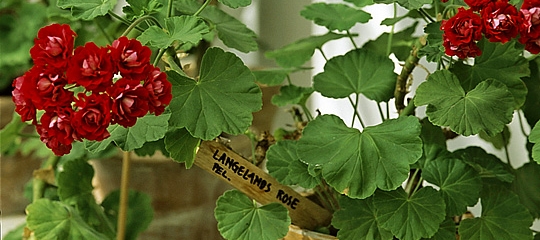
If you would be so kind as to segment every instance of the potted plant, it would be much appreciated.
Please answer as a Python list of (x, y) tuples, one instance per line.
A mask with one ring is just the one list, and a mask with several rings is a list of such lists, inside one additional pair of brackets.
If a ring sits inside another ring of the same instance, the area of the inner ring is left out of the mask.
[[(100, 21), (119, 21), (116, 29), (101, 29), (110, 40), (100, 47), (92, 43), (81, 44), (73, 52), (71, 43), (77, 34), (67, 25), (48, 25), (40, 30), (31, 53), (35, 66), (60, 69), (58, 76), (67, 79), (61, 90), (74, 95), (66, 101), (68, 113), (51, 112), (41, 101), (53, 101), (43, 92), (36, 92), (37, 84), (25, 87), (31, 76), (51, 76), (30, 71), (15, 80), (13, 98), (21, 118), (37, 126), (40, 139), (59, 156), (53, 156), (35, 173), (33, 203), (28, 206), (24, 237), (49, 239), (54, 237), (84, 239), (135, 238), (149, 223), (151, 216), (147, 198), (137, 193), (128, 194), (126, 181), (119, 193), (114, 193), (98, 205), (91, 194), (93, 169), (85, 160), (105, 155), (110, 148), (124, 150), (124, 177), (129, 173), (129, 151), (145, 155), (160, 150), (172, 159), (190, 168), (195, 164), (238, 189), (228, 191), (217, 200), (215, 214), (220, 232), (225, 239), (270, 239), (293, 238), (294, 225), (342, 239), (539, 239), (538, 229), (531, 229), (534, 220), (540, 216), (540, 169), (537, 143), (540, 139), (537, 114), (540, 76), (536, 54), (540, 53), (538, 18), (540, 2), (532, 0), (520, 1), (422, 1), (348, 0), (338, 3), (314, 3), (306, 6), (300, 15), (329, 30), (325, 34), (309, 36), (265, 54), (280, 67), (252, 71), (234, 54), (218, 47), (202, 48), (198, 73), (190, 78), (182, 56), (216, 35), (229, 47), (246, 53), (258, 49), (254, 33), (232, 17), (206, 1), (185, 0), (167, 1), (129, 1), (123, 9), (124, 17), (113, 12), (114, 1), (86, 4), (71, 0), (59, 0), (55, 5), (69, 10), (68, 21), (92, 20), (99, 26)], [(291, 125), (259, 136), (249, 130), (253, 113), (262, 109), (260, 85), (280, 86), (280, 92), (271, 99), (277, 106), (291, 106)], [(373, 14), (361, 9), (372, 4), (392, 4), (395, 16), (382, 21), (392, 30), (360, 46), (355, 41), (353, 26), (369, 22)], [(350, 120), (311, 108), (307, 102), (314, 92), (328, 98), (348, 100), (352, 108)], [(515, 117), (526, 138), (529, 160), (522, 166), (513, 166), (514, 151), (509, 148), (509, 124)], [(448, 141), (477, 134), (486, 141), (503, 149), (507, 156), (504, 160), (474, 145), (454, 150), (447, 146)], [(312, 87), (299, 86), (289, 74), (306, 70), (305, 63), (320, 53), (325, 60), (324, 69), (313, 76)], [(227, 147), (226, 136), (247, 134), (253, 140), (251, 157), (247, 160)], [(322, 45), (337, 39), (350, 39), (351, 49), (342, 55), (327, 58)], [(374, 103), (380, 122), (368, 125), (360, 109), (360, 98)], [(2, 138), (15, 145), (23, 122), (15, 121), (2, 130)], [(222, 5), (233, 8), (249, 6), (250, 0), (219, 0)], [(413, 77), (414, 68), (430, 64), (425, 80)], [(412, 20), (410, 26), (398, 32), (394, 27), (404, 19)], [(92, 65), (88, 54), (111, 64)], [(472, 217), (467, 208), (481, 205), (481, 213)], [(83, 76), (73, 68), (99, 70)], [(89, 110), (84, 121), (71, 121)], [(96, 82), (94, 78), (104, 72), (110, 74)], [(60, 45), (61, 51), (51, 51), (48, 47)], [(95, 92), (107, 100), (93, 99)], [(287, 186), (299, 187), (301, 195)], [(265, 163), (268, 173), (258, 168)], [(407, 11), (398, 16), (398, 7)], [(423, 34), (414, 33), (419, 25)]]

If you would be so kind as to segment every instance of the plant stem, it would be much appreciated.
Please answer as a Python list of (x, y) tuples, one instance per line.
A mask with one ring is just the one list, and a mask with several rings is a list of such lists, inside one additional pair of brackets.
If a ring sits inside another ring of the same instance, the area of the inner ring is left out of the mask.
[(422, 47), (422, 42), (418, 39), (416, 39), (412, 47), (410, 54), (407, 58), (401, 72), (397, 78), (396, 85), (394, 93), (395, 101), (395, 106), (399, 114), (405, 107), (405, 96), (408, 92), (407, 86), (407, 82), (415, 67), (419, 60), (418, 53), (417, 55), (418, 50)]
[(349, 101), (353, 107), (354, 109), (353, 121), (352, 125), (354, 125), (355, 116), (358, 117), (360, 123), (363, 129), (365, 126), (362, 120), (357, 108), (358, 108), (358, 105), (359, 97), (357, 93), (356, 98), (356, 102), (353, 102), (353, 101), (350, 96), (348, 97)]
[(379, 103), (376, 103), (376, 104), (378, 108), (379, 113), (382, 120), (384, 122), (386, 119), (383, 113), (383, 111)]
[(328, 61), (328, 59), (324, 53), (322, 49), (323, 48), (318, 47), (320, 48), (316, 48), (318, 49), (325, 60), (326, 61)]
[[(109, 16), (110, 15), (114, 18), (120, 21), (126, 25), (131, 25), (131, 23), (127, 20), (123, 18), (117, 14), (112, 11), (108, 11)], [(139, 27), (134, 27), (138, 30), (142, 32), (145, 30)]]
[[(391, 30), (388, 37), (387, 45), (386, 50), (386, 55), (384, 56), (388, 56), (391, 54), (391, 50), (393, 38), (394, 33), (395, 29), (395, 24), (396, 23), (392, 24)], [(395, 1), (393, 4), (393, 18), (395, 19), (397, 16), (397, 4)]]
[(519, 121), (520, 127), (520, 129), (523, 135), (527, 138), (530, 136), (526, 133), (526, 132), (524, 128), (523, 120), (521, 115), (521, 111), (518, 110), (517, 113)]
[(504, 131), (500, 132), (501, 136), (503, 142), (504, 150), (507, 162), (507, 164), (511, 167), (512, 167), (511, 163), (510, 158), (508, 147), (507, 145), (508, 141), (508, 140), (505, 135)]
[(145, 15), (135, 20), (134, 22), (129, 25), (127, 29), (123, 32), (121, 36), (127, 36), (138, 24), (147, 20), (151, 20), (155, 24), (161, 28), (159, 21), (154, 17), (149, 15)]
[(414, 110), (415, 112), (416, 107), (414, 103), (414, 99), (412, 99), (407, 106), (403, 109), (402, 110), (399, 114), (401, 116), (407, 116), (414, 115)]
[[(44, 196), (45, 188), (47, 184), (44, 180), (34, 177), (32, 181), (32, 185), (33, 201), (34, 202), (40, 199)], [(43, 169), (55, 169), (60, 157), (55, 155), (51, 155), (46, 161), (45, 164), (40, 168)]]
[(309, 110), (305, 104), (302, 104), (301, 107), (304, 113), (305, 114), (308, 121), (312, 121), (313, 119), (313, 117)]
[(173, 14), (173, 0), (168, 0), (167, 11), (167, 17), (171, 17)]
[(128, 192), (130, 167), (130, 152), (124, 150), (123, 154), (122, 165), (121, 182), (120, 191), (119, 208), (117, 226), (117, 240), (125, 239), (127, 218), (128, 200), (129, 196)]
[(157, 66), (158, 63), (160, 59), (161, 59), (165, 52), (165, 49), (159, 49), (158, 54), (157, 54), (155, 59), (154, 60), (153, 65), (156, 66)]
[(198, 16), (208, 5), (211, 1), (212, 0), (206, 0), (203, 4), (193, 15), (194, 16)]
[(351, 41), (351, 42), (355, 49), (358, 49), (358, 47), (355, 42), (354, 39), (353, 39), (351, 34), (349, 30), (347, 30), (347, 35)]

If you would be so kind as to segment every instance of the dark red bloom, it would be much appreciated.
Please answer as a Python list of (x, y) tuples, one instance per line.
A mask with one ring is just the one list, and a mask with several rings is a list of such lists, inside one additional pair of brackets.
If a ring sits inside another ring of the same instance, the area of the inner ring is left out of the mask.
[(152, 66), (149, 72), (147, 77), (144, 81), (144, 86), (149, 94), (149, 100), (150, 102), (149, 107), (149, 111), (157, 116), (163, 113), (165, 109), (165, 106), (169, 104), (172, 98), (171, 90), (172, 86), (170, 82), (167, 79), (167, 75), (158, 68)]
[(442, 22), (440, 29), (444, 31), (443, 36), (443, 44), (445, 48), (445, 53), (450, 56), (458, 56), (459, 58), (474, 57), (480, 55), (481, 53), (480, 49), (476, 46), (476, 42), (482, 38), (482, 21), (480, 17), (471, 10), (466, 10), (463, 8), (459, 8), (457, 14), (451, 18)]
[(12, 85), (14, 88), (12, 92), (12, 99), (16, 106), (15, 110), (21, 117), (21, 121), (28, 121), (32, 120), (35, 125), (36, 121), (36, 108), (33, 103), (30, 95), (28, 95), (31, 89), (27, 83), (26, 79), (27, 75), (25, 75), (18, 77), (13, 81)]
[[(497, 2), (499, 0), (464, 0), (465, 3), (474, 11), (480, 11), (485, 8), (488, 4), (493, 2)], [(504, 0), (504, 2), (507, 2), (507, 0)]]
[(489, 3), (481, 12), (483, 23), (483, 28), (486, 39), (487, 38), (492, 42), (498, 42), (505, 43), (517, 36), (522, 20), (521, 16), (515, 7), (515, 6), (503, 1), (499, 1), (497, 2)]
[(525, 45), (525, 49), (530, 52), (534, 54), (540, 53), (540, 0), (529, 0), (524, 2), (520, 11), (523, 19), (520, 30), (520, 35), (519, 42)]
[(138, 80), (131, 80), (126, 78), (122, 78), (115, 83), (112, 87), (107, 90), (107, 92), (113, 100), (112, 110), (113, 116), (113, 123), (117, 123), (124, 127), (130, 127), (135, 125), (138, 117), (142, 117), (148, 113), (149, 107), (148, 91), (147, 91)]
[(33, 103), (39, 109), (43, 109), (61, 107), (70, 107), (74, 96), (73, 92), (69, 91), (64, 88), (67, 82), (62, 73), (44, 69), (34, 68), (29, 71), (34, 73), (29, 75), (28, 83), (34, 88), (31, 92)]
[(46, 111), (42, 116), (40, 120), (41, 124), (37, 126), (37, 130), (40, 137), (41, 141), (45, 143), (47, 147), (51, 149), (54, 153), (56, 155), (60, 156), (69, 153), (72, 147), (72, 143), (74, 140), (74, 133), (73, 128), (71, 124), (71, 119), (73, 115), (73, 111), (69, 106), (64, 108), (58, 108), (51, 111)]
[(93, 42), (89, 42), (83, 47), (78, 47), (71, 59), (67, 71), (67, 78), (70, 83), (74, 83), (84, 87), (89, 91), (93, 91), (102, 92), (106, 90), (106, 88), (112, 85), (112, 79), (115, 73), (115, 69), (107, 48), (98, 48)]
[(145, 70), (150, 64), (151, 50), (147, 47), (142, 45), (138, 40), (134, 39), (129, 39), (123, 36), (113, 42), (110, 48), (112, 58), (117, 67), (120, 74), (124, 77), (136, 80), (141, 80), (146, 76)]
[(37, 37), (34, 41), (34, 46), (30, 49), (30, 53), (35, 65), (51, 67), (64, 70), (67, 66), (69, 58), (72, 54), (73, 50), (73, 44), (76, 33), (72, 31), (69, 25), (65, 24), (61, 25), (59, 24), (54, 24), (47, 26), (40, 29)]
[(110, 134), (107, 129), (111, 122), (111, 100), (107, 95), (103, 94), (93, 93), (88, 96), (83, 93), (79, 93), (78, 98), (75, 102), (77, 108), (72, 119), (72, 125), (75, 130), (76, 135), (80, 138), (84, 138), (91, 140), (100, 141), (110, 136)]

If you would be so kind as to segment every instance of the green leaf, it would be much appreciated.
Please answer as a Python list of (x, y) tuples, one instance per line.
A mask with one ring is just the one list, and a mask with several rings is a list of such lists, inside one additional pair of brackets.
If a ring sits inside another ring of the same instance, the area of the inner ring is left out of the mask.
[(93, 142), (85, 141), (85, 145), (88, 150), (93, 153), (104, 150), (113, 142), (124, 151), (131, 151), (142, 147), (147, 142), (159, 140), (164, 137), (168, 127), (168, 121), (172, 114), (166, 113), (159, 116), (147, 115), (138, 119), (136, 124), (128, 129), (116, 124), (109, 127), (108, 130), (112, 136), (100, 142), (94, 141)]
[(374, 205), (373, 200), (373, 196), (365, 199), (352, 199), (345, 197), (341, 197), (339, 200), (340, 209), (335, 212), (332, 221), (333, 226), (339, 229), (337, 236), (340, 239), (374, 240), (388, 240), (393, 239), (393, 235), (390, 231), (383, 229), (377, 216), (377, 210)]
[(221, 3), (227, 6), (235, 9), (239, 7), (245, 7), (250, 5), (251, 4), (251, 0), (217, 0)]
[(429, 238), (431, 240), (443, 240), (456, 239), (456, 224), (452, 218), (446, 218), (440, 225), (439, 229), (435, 234), (433, 237)]
[(427, 35), (427, 45), (419, 50), (419, 56), (426, 56), (426, 60), (430, 62), (437, 62), (445, 55), (443, 43), (443, 32), (440, 28), (442, 22), (434, 22), (426, 25), (424, 31)]
[(378, 190), (374, 196), (374, 207), (378, 210), (377, 217), (382, 227), (391, 231), (397, 238), (402, 240), (428, 238), (432, 236), (439, 230), (439, 226), (443, 221), (445, 217), (445, 206), (444, 201), (437, 191), (430, 187), (424, 187), (419, 190), (409, 197), (403, 188), (388, 192)]
[(276, 86), (281, 84), (286, 79), (289, 74), (295, 70), (296, 69), (288, 68), (284, 69), (280, 68), (279, 68), (274, 69), (254, 70), (253, 73), (255, 76), (257, 80), (257, 82), (270, 86)]
[(483, 131), (479, 133), (479, 137), (485, 141), (491, 143), (493, 147), (497, 149), (501, 149), (505, 147), (506, 146), (508, 146), (511, 135), (511, 133), (507, 125), (505, 125), (502, 132), (498, 133), (494, 136), (490, 136), (488, 135), (484, 132)]
[[(3, 240), (23, 240), (24, 229), (26, 228), (26, 223), (24, 222), (15, 228), (6, 233), (6, 234), (3, 232), (1, 233), (6, 235), (1, 236)], [(5, 229), (3, 229), (1, 230), (5, 231)]]
[(17, 148), (17, 141), (20, 137), (19, 138), (19, 134), (23, 128), (28, 125), (26, 123), (21, 121), (21, 117), (15, 112), (13, 113), (11, 121), (0, 130), (0, 142), (2, 143), (0, 151), (3, 154), (11, 152), (13, 148)]
[(393, 72), (394, 68), (394, 63), (388, 58), (364, 49), (353, 50), (342, 56), (338, 56), (331, 59), (325, 64), (323, 72), (316, 75), (313, 80), (313, 85), (314, 89), (326, 97), (337, 98), (343, 98), (347, 97), (353, 93), (362, 94), (368, 98), (380, 102), (387, 101), (393, 97), (397, 74)]
[(271, 51), (265, 53), (265, 56), (275, 60), (277, 64), (284, 68), (290, 68), (299, 67), (305, 63), (310, 60), (316, 49), (320, 48), (326, 43), (330, 41), (342, 38), (348, 36), (345, 34), (337, 34), (332, 32), (326, 33), (328, 34), (317, 36), (310, 36), (310, 37), (298, 40), (279, 49)]
[(362, 10), (351, 7), (345, 4), (336, 4), (318, 3), (314, 3), (306, 6), (300, 13), (303, 17), (309, 20), (313, 20), (317, 25), (323, 26), (329, 29), (330, 31), (335, 30), (343, 31), (348, 30), (353, 27), (357, 23), (367, 23), (371, 18), (371, 14), (368, 13)]
[(424, 5), (426, 4), (430, 4), (434, 1), (432, 0), (397, 0), (398, 4), (409, 10), (419, 9), (420, 8)]
[(534, 218), (540, 218), (540, 165), (534, 162), (529, 162), (519, 168), (515, 171), (516, 177), (512, 184), (512, 189), (518, 196), (522, 204), (529, 209)]
[(57, 178), (58, 190), (58, 194), (61, 200), (66, 203), (73, 205), (77, 204), (81, 199), (93, 198), (92, 192), (93, 190), (92, 180), (94, 176), (94, 171), (93, 167), (84, 160), (80, 159), (67, 162), (63, 166), (63, 171), (59, 172)]
[(140, 148), (134, 150), (135, 154), (139, 156), (152, 156), (157, 153), (156, 152), (156, 151), (160, 151), (165, 157), (169, 157), (169, 153), (166, 149), (165, 145), (164, 138), (158, 140), (144, 143), (144, 145)]
[[(258, 50), (258, 45), (256, 41), (256, 34), (243, 23), (215, 6), (208, 6), (198, 15), (214, 24), (218, 34), (218, 36), (226, 46), (233, 48), (245, 53)], [(175, 8), (180, 12), (192, 15), (201, 7), (201, 3), (191, 0), (178, 0), (174, 2)], [(236, 0), (239, 1), (247, 1), (245, 0)]]
[[(413, 43), (414, 38), (412, 36), (416, 30), (416, 26), (419, 25), (417, 21), (410, 26), (403, 30), (399, 32), (394, 33), (392, 37), (391, 48), (391, 53), (393, 53), (398, 60), (403, 61), (410, 55), (411, 51), (411, 47)], [(362, 48), (368, 49), (373, 51), (380, 55), (385, 56), (388, 54), (387, 47), (390, 35), (389, 33), (382, 33), (377, 39), (368, 41), (364, 44)]]
[(191, 168), (194, 162), (196, 153), (198, 148), (200, 144), (200, 140), (194, 137), (184, 128), (180, 128), (167, 132), (165, 139), (165, 147), (170, 154), (172, 159), (177, 162), (184, 162), (187, 169)]
[(166, 48), (172, 45), (174, 41), (179, 41), (181, 43), (187, 43), (196, 44), (203, 38), (203, 34), (207, 34), (210, 30), (202, 18), (186, 15), (178, 16), (167, 18), (165, 20), (166, 29), (164, 30), (156, 26), (151, 26), (146, 30), (137, 38), (141, 43), (146, 44), (152, 47), (161, 48)]
[(466, 65), (460, 62), (455, 63), (451, 70), (460, 80), (465, 91), (469, 91), (475, 88), (481, 82), (487, 79), (493, 78), (505, 84), (514, 97), (513, 104), (513, 108), (518, 109), (524, 104), (527, 93), (527, 88), (520, 78), (525, 77), (530, 75), (530, 71), (528, 62), (522, 55), (522, 50), (516, 48), (516, 43), (513, 41), (505, 44), (493, 43), (486, 41), (480, 41), (479, 45), (483, 54), (475, 59), (474, 66)]
[(534, 143), (532, 150), (532, 157), (536, 162), (540, 163), (540, 121), (538, 122), (537, 122), (531, 131), (529, 136), (528, 138), (531, 143)]
[(529, 126), (533, 127), (540, 119), (540, 111), (537, 110), (540, 109), (540, 94), (538, 94), (540, 91), (540, 70), (539, 68), (540, 58), (534, 58), (534, 60), (529, 61), (529, 66), (531, 73), (530, 77), (526, 77), (522, 78), (528, 90), (525, 103), (522, 108), (523, 113), (529, 125)]
[(281, 239), (287, 234), (291, 221), (286, 208), (282, 205), (278, 203), (272, 203), (260, 207), (253, 201), (237, 190), (229, 190), (222, 195), (217, 201), (215, 211), (215, 217), (218, 222), (218, 230), (225, 239), (246, 240), (270, 240)]
[(115, 7), (117, 0), (58, 0), (57, 6), (64, 9), (69, 8), (71, 9), (72, 16), (78, 19), (91, 20), (99, 16), (104, 16)]
[(425, 118), (421, 120), (422, 128), (421, 133), (421, 137), (423, 144), (423, 152), (422, 156), (418, 161), (419, 168), (423, 169), (427, 163), (428, 163), (439, 158), (443, 158), (449, 154), (446, 143), (446, 138), (441, 128), (432, 124), (429, 120)]
[[(140, 233), (147, 229), (151, 222), (154, 214), (151, 202), (151, 198), (146, 194), (134, 191), (129, 191), (128, 196), (127, 223), (126, 221), (126, 233), (125, 240), (135, 240)], [(101, 205), (102, 205), (110, 221), (116, 223), (118, 218), (119, 206), (120, 192), (118, 191), (111, 192), (103, 201)]]
[(27, 227), (34, 232), (36, 239), (79, 239), (84, 240), (107, 239), (111, 239), (93, 229), (85, 222), (74, 208), (64, 203), (47, 199), (39, 199), (27, 206)]
[(502, 131), (505, 125), (512, 120), (513, 112), (513, 99), (512, 95), (503, 83), (493, 80), (487, 80), (480, 83), (473, 89), (467, 92), (462, 88), (457, 77), (447, 70), (440, 70), (430, 75), (427, 81), (421, 84), (416, 91), (415, 102), (416, 106), (428, 105), (426, 113), (432, 123), (439, 126), (448, 126), (452, 131), (465, 136), (476, 134), (483, 131), (492, 136)]
[(322, 115), (309, 123), (304, 130), (302, 138), (298, 142), (298, 154), (301, 160), (311, 165), (320, 166), (322, 170), (322, 175), (329, 185), (353, 198), (366, 198), (372, 195), (377, 187), (386, 190), (390, 190), (398, 188), (409, 174), (409, 165), (417, 161), (422, 156), (422, 143), (420, 137), (420, 125), (416, 117), (404, 117), (386, 121), (379, 125), (365, 128), (363, 132), (353, 128), (348, 128), (339, 117), (332, 115)]
[(150, 15), (156, 13), (157, 13), (162, 9), (163, 5), (157, 0), (127, 0), (128, 5), (124, 6), (121, 10), (126, 14), (126, 18), (129, 20), (133, 20), (137, 18), (141, 17), (145, 15)]
[(440, 192), (446, 204), (446, 212), (447, 216), (457, 216), (467, 212), (467, 206), (474, 206), (478, 201), (482, 187), (482, 182), (478, 174), (475, 170), (458, 159), (447, 159), (440, 159), (427, 163), (425, 168), (423, 169), (422, 174), (425, 180), (440, 187), (439, 193)]
[(473, 147), (475, 146), (462, 149), (456, 151), (451, 154), (460, 159), (466, 163), (471, 166), (479, 173), (482, 178), (495, 178), (501, 181), (510, 183), (514, 180), (514, 176), (508, 166), (495, 156), (486, 152), (486, 151), (479, 147)]
[(528, 228), (532, 225), (533, 218), (525, 207), (519, 203), (519, 198), (512, 192), (496, 186), (489, 186), (482, 194), (482, 198), (481, 202), (482, 208), (481, 217), (470, 219), (464, 219), (458, 228), (461, 239), (480, 240), (496, 239), (517, 240), (533, 239), (532, 231)]
[(374, 1), (372, 0), (345, 0), (343, 1), (352, 3), (358, 7), (362, 7), (372, 5), (374, 4)]
[(271, 100), (272, 104), (282, 107), (282, 106), (286, 106), (290, 104), (297, 104), (304, 105), (308, 99), (315, 90), (311, 87), (302, 87), (294, 85), (285, 85), (280, 88), (280, 93), (273, 96)]
[(308, 189), (313, 188), (320, 183), (320, 179), (310, 175), (308, 171), (308, 165), (300, 161), (297, 152), (297, 141), (289, 140), (282, 140), (271, 146), (268, 150), (266, 156), (268, 160), (266, 165), (271, 176), (275, 177), (280, 183), (287, 185), (297, 185)]
[(262, 109), (262, 92), (255, 83), (255, 78), (251, 72), (236, 55), (217, 48), (209, 48), (203, 57), (201, 67), (200, 77), (197, 81), (180, 75), (173, 71), (168, 71), (168, 77), (172, 84), (173, 98), (170, 104), (172, 114), (169, 123), (172, 127), (181, 128), (185, 127), (193, 137), (210, 140), (225, 132), (233, 135), (243, 133), (251, 124), (253, 118), (252, 113)]

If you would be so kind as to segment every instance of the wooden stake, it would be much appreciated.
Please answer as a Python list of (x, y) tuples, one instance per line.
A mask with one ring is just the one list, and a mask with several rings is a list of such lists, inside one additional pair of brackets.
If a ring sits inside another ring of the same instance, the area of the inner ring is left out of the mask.
[(195, 164), (226, 182), (263, 205), (275, 202), (281, 203), (288, 208), (292, 223), (302, 228), (313, 230), (319, 227), (325, 226), (329, 226), (332, 216), (330, 212), (304, 197), (289, 187), (281, 184), (275, 179), (261, 169), (231, 150), (219, 143), (210, 141), (204, 141), (200, 146), (195, 159)]

